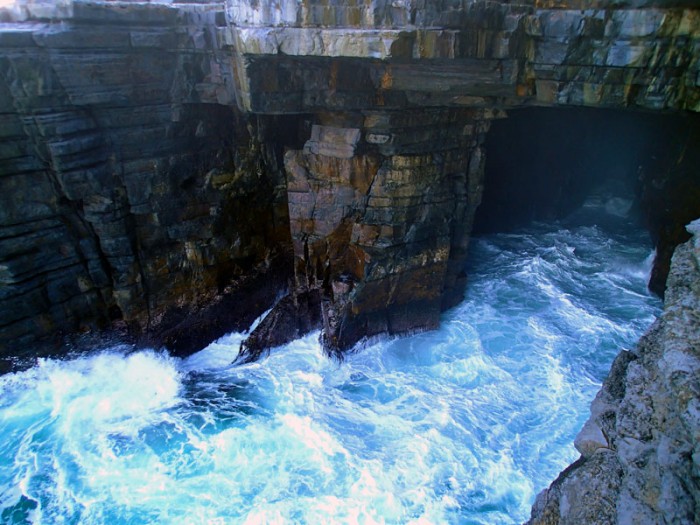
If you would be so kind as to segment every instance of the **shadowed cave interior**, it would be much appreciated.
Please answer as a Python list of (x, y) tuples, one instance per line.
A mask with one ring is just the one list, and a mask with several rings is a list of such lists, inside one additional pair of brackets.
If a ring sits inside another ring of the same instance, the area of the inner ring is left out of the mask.
[(493, 121), (486, 139), (485, 189), (482, 202), (476, 212), (474, 234), (510, 231), (534, 221), (565, 218), (583, 205), (587, 198), (594, 193), (607, 200), (615, 213), (627, 215), (631, 220), (639, 221), (648, 230), (657, 253), (649, 285), (652, 291), (662, 296), (673, 247), (689, 238), (684, 226), (700, 214), (700, 178), (696, 172), (700, 161), (700, 119), (695, 115), (685, 115), (583, 108), (526, 108), (508, 111), (508, 118)]

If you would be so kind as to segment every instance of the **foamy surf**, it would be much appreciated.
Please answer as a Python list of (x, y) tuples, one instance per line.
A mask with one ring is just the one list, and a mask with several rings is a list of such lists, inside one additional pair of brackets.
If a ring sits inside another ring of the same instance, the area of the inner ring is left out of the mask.
[(571, 443), (610, 364), (620, 348), (630, 348), (659, 311), (660, 303), (646, 292), (649, 246), (638, 230), (609, 233), (596, 227), (547, 224), (515, 234), (489, 236), (473, 241), (468, 298), (445, 315), (440, 330), (405, 338), (385, 339), (349, 355), (342, 364), (324, 357), (315, 333), (276, 350), (258, 363), (232, 366), (244, 334), (230, 334), (183, 361), (146, 350), (135, 352), (117, 348), (69, 361), (44, 360), (34, 369), (0, 378), (0, 521), (6, 523), (163, 524), (430, 523), (510, 524), (524, 522), (535, 496), (577, 455)]

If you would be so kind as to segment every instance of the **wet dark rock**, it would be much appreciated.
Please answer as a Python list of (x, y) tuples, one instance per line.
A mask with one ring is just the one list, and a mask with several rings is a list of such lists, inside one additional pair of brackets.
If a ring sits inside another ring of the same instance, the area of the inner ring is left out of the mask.
[(664, 138), (659, 140), (662, 147), (655, 148), (653, 155), (646, 157), (645, 162), (640, 163), (639, 172), (640, 185), (639, 192), (639, 202), (644, 214), (646, 223), (656, 247), (656, 255), (649, 285), (651, 290), (663, 298), (671, 263), (671, 258), (676, 246), (685, 242), (691, 237), (684, 226), (700, 215), (700, 178), (696, 169), (700, 162), (700, 148), (695, 146), (700, 143), (700, 119), (695, 115), (683, 115), (673, 125), (669, 122), (659, 127), (659, 132), (664, 134)]
[(254, 321), (274, 304), (281, 290), (284, 290), (290, 278), (291, 262), (288, 257), (278, 257), (269, 267), (263, 268), (228, 285), (225, 290), (200, 304), (189, 304), (169, 309), (141, 339), (144, 345), (166, 348), (171, 355), (186, 356), (203, 348), (211, 342), (233, 331), (246, 331)]
[(11, 372), (14, 371), (14, 366), (11, 360), (7, 359), (0, 359), (0, 375), (6, 374)]
[(269, 349), (281, 346), (305, 335), (314, 330), (321, 328), (321, 295), (319, 289), (286, 295), (275, 304), (271, 310), (261, 322), (241, 344), (240, 351), (236, 362), (243, 363), (255, 361)]

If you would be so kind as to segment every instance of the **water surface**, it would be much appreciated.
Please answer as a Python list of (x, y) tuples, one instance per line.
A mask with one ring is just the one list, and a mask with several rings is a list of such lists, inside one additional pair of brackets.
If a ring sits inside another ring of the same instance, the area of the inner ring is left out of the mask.
[(618, 350), (632, 346), (658, 313), (661, 304), (646, 292), (650, 247), (645, 235), (621, 219), (602, 227), (574, 222), (539, 224), (518, 233), (486, 236), (472, 242), (469, 287), (465, 302), (445, 314), (440, 330), (405, 338), (381, 340), (351, 355), (341, 364), (323, 356), (316, 333), (276, 350), (258, 363), (231, 367), (244, 334), (231, 334), (187, 359), (177, 360), (153, 351), (116, 347), (67, 361), (45, 360), (29, 371), (0, 377), (0, 521), (4, 523), (87, 524), (170, 524), (397, 523), (514, 524), (526, 520), (535, 497), (577, 454), (571, 443), (588, 415), (588, 407)]

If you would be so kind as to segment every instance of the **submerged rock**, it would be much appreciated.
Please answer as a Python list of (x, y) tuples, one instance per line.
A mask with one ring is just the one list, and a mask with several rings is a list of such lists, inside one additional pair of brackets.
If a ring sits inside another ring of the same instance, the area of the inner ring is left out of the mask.
[(692, 226), (693, 239), (677, 247), (672, 260), (665, 299), (664, 311), (632, 352), (623, 351), (614, 362), (610, 373), (591, 406), (591, 416), (575, 443), (582, 457), (559, 475), (556, 481), (539, 495), (532, 511), (529, 525), (594, 523), (617, 524), (696, 524), (700, 518), (700, 260), (697, 255), (699, 239), (697, 228)]

